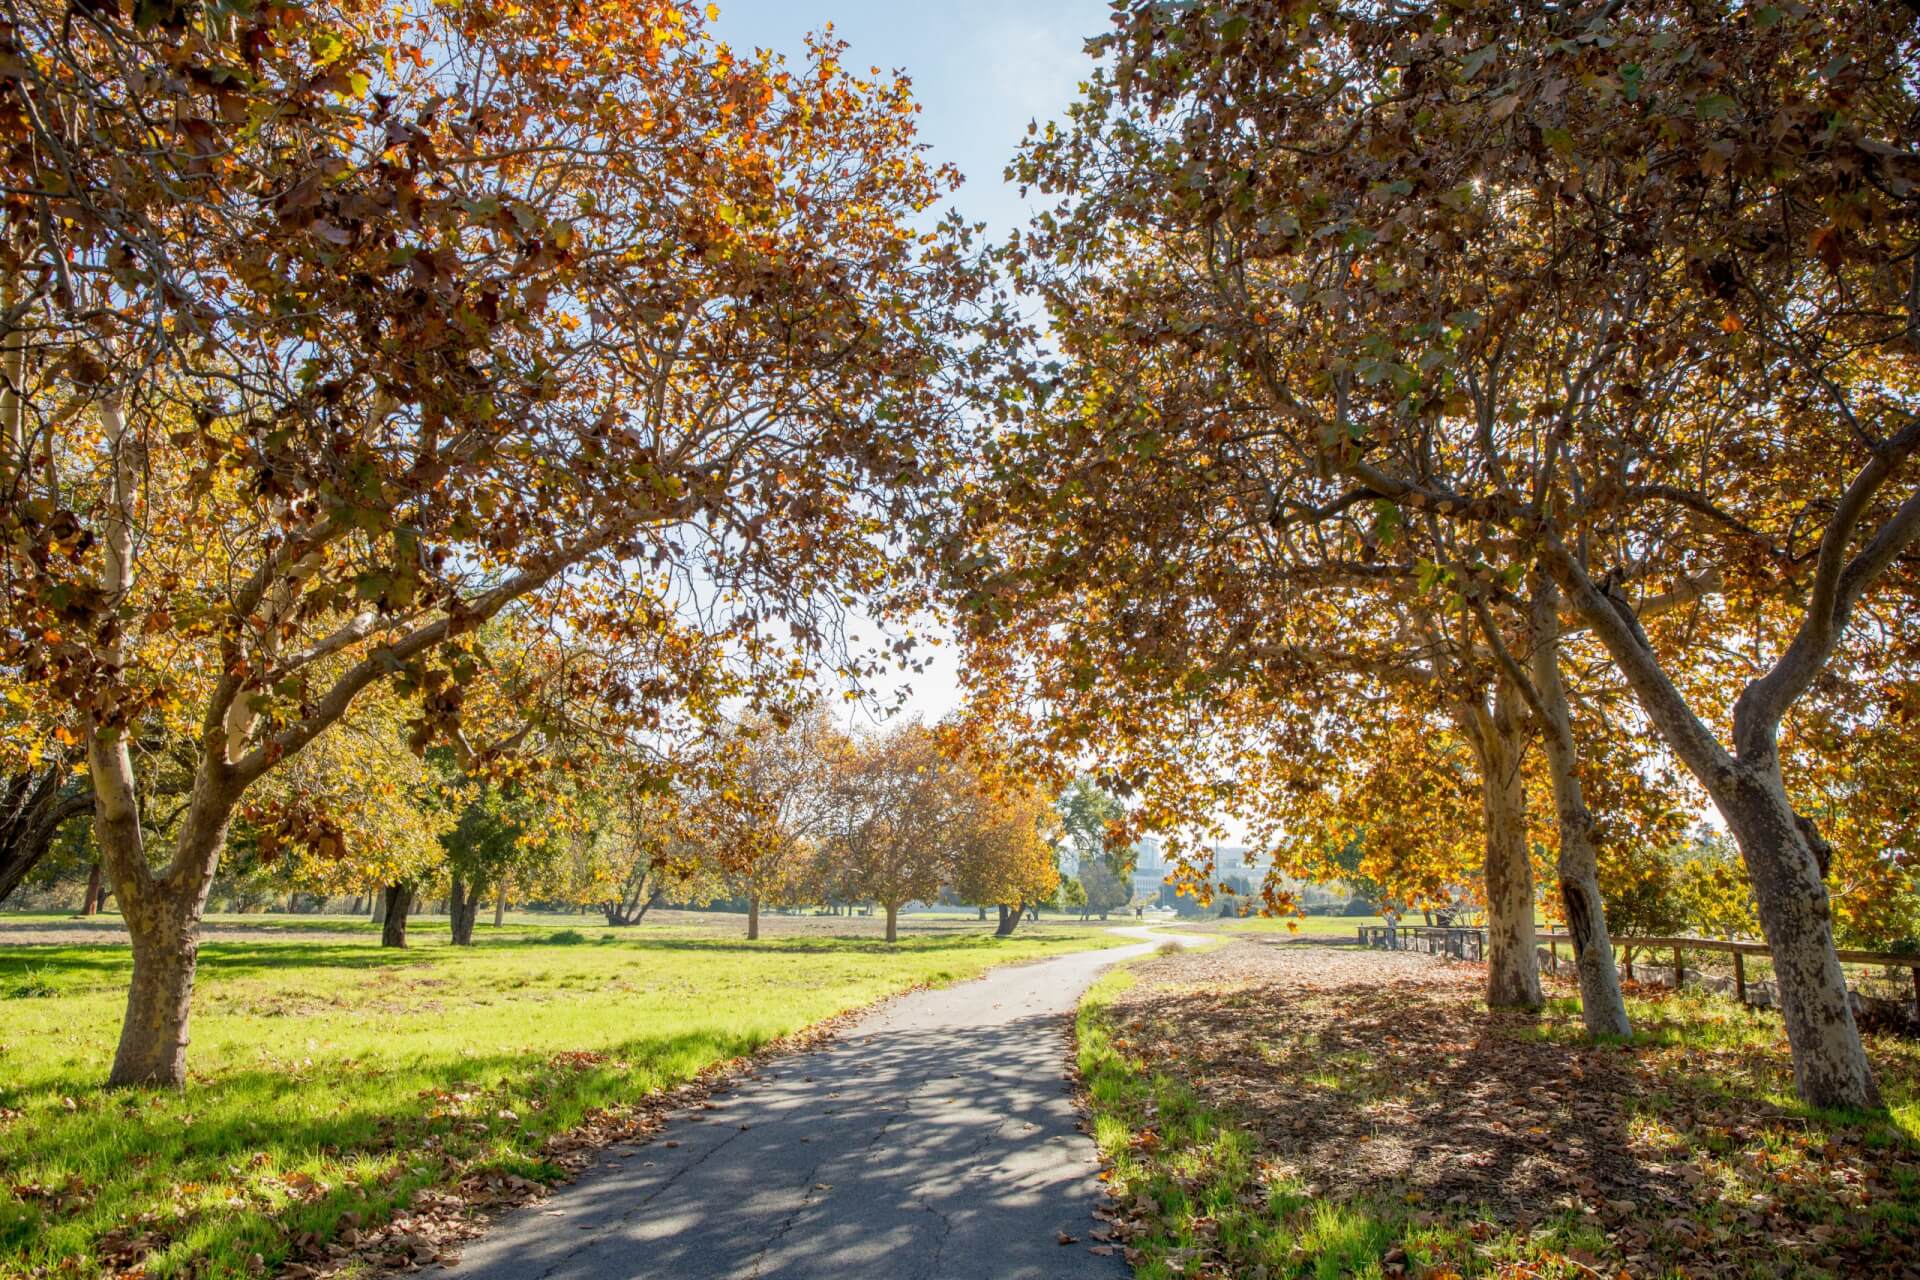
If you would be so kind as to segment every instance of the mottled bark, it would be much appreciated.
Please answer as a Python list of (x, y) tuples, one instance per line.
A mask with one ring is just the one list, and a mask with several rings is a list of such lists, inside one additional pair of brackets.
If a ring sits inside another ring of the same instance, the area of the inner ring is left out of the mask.
[(184, 1084), (191, 998), (197, 963), (197, 919), (184, 918), (180, 912), (165, 905), (149, 903), (138, 926), (128, 917), (133, 966), (122, 1032), (108, 1083), (115, 1087), (151, 1085), (178, 1087)]
[(885, 904), (885, 942), (892, 943), (897, 942), (897, 923), (899, 908), (899, 904)]
[(1856, 556), (1846, 556), (1852, 524), (1879, 483), (1901, 459), (1885, 453), (1863, 469), (1825, 533), (1802, 627), (1771, 670), (1748, 684), (1735, 704), (1731, 752), (1695, 714), (1667, 674), (1628, 603), (1600, 589), (1571, 555), (1558, 548), (1548, 558), (1554, 577), (1611, 653), (1661, 737), (1708, 791), (1742, 851), (1772, 959), (1800, 1099), (1817, 1107), (1879, 1107), (1881, 1099), (1862, 1045), (1832, 935), (1831, 912), (1817, 832), (1793, 811), (1781, 778), (1777, 736), (1781, 719), (1826, 663), (1860, 591), (1920, 529), (1920, 492), (1913, 495)]
[(198, 932), (219, 854), (225, 843), (232, 795), (201, 778), (178, 833), (173, 858), (165, 873), (155, 873), (147, 864), (133, 791), (131, 760), (120, 738), (90, 734), (91, 771), (96, 789), (95, 834), (130, 937), (133, 966), (123, 1027), (109, 1079), (111, 1087), (184, 1084), (188, 1025), (197, 958)]
[(1558, 887), (1574, 951), (1575, 969), (1581, 993), (1583, 1023), (1591, 1036), (1628, 1036), (1632, 1031), (1621, 991), (1599, 881), (1594, 819), (1585, 804), (1570, 710), (1559, 663), (1559, 593), (1550, 580), (1535, 581), (1532, 620), (1534, 635), (1533, 684), (1554, 796), (1559, 840), (1557, 860)]
[(1466, 706), (1461, 722), (1479, 760), (1485, 832), (1484, 882), (1488, 909), (1486, 999), (1489, 1006), (1536, 1010), (1543, 1005), (1536, 948), (1534, 885), (1527, 833), (1527, 804), (1522, 766), (1528, 741), (1516, 688), (1504, 677), (1497, 682), (1491, 711), (1483, 703)]
[(96, 860), (92, 865), (81, 909), (81, 915), (89, 917), (97, 915), (104, 903), (102, 875), (103, 871), (100, 862)]
[(1768, 944), (1791, 1048), (1797, 1095), (1818, 1107), (1878, 1107), (1879, 1093), (1862, 1046), (1832, 934), (1831, 910), (1817, 834), (1792, 811), (1776, 762), (1772, 769), (1741, 768), (1738, 782), (1716, 801), (1743, 854), (1754, 890), (1758, 913)]

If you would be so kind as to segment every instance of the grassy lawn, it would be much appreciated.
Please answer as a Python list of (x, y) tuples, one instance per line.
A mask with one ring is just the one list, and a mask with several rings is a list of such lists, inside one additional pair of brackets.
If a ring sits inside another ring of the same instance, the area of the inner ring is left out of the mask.
[[(1877, 1114), (1816, 1113), (1795, 1102), (1779, 1018), (1707, 995), (1636, 992), (1628, 1002), (1638, 1030), (1631, 1045), (1587, 1044), (1574, 1003), (1562, 988), (1538, 1020), (1476, 1008), (1477, 967), (1414, 957), (1242, 944), (1210, 955), (1153, 958), (1107, 976), (1081, 1005), (1078, 1058), (1114, 1203), (1103, 1239), (1129, 1256), (1142, 1280), (1200, 1277), (1428, 1278), (1467, 1277), (1832, 1277), (1920, 1273), (1920, 1045), (1876, 1035), (1868, 1045), (1890, 1107)], [(1370, 961), (1384, 967), (1369, 979), (1354, 966)]]
[(865, 937), (773, 937), (755, 944), (685, 928), (625, 930), (510, 927), (466, 950), (417, 932), (426, 945), (395, 952), (364, 942), (300, 938), (310, 921), (297, 916), (286, 937), (203, 945), (187, 1087), (180, 1093), (100, 1090), (119, 1029), (130, 959), (123, 944), (0, 946), (0, 1276), (243, 1275), (271, 1269), (302, 1246), (383, 1221), (421, 1192), (483, 1175), (548, 1181), (560, 1175), (548, 1140), (815, 1022), (914, 985), (970, 978), (992, 965), (1107, 944), (1104, 930), (1050, 927), (998, 941), (978, 929), (907, 937), (895, 948)]

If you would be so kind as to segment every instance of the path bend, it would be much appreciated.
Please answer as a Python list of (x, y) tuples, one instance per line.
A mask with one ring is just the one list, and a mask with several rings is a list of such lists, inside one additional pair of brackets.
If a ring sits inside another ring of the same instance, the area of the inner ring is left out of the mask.
[(1120, 1257), (1090, 1253), (1091, 1212), (1100, 1201), (1095, 1147), (1079, 1126), (1068, 1076), (1070, 1014), (1101, 970), (1168, 940), (1195, 943), (1197, 938), (1126, 928), (1143, 943), (998, 968), (975, 980), (907, 995), (873, 1010), (821, 1049), (779, 1059), (714, 1099), (717, 1108), (676, 1117), (648, 1143), (610, 1148), (576, 1181), (496, 1222), (451, 1271), (458, 1280), (1118, 1280), (1130, 1272)]

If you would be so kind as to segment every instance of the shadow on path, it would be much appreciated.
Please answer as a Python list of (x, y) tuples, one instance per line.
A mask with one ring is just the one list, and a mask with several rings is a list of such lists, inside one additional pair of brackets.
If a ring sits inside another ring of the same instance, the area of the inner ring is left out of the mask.
[(980, 980), (903, 997), (866, 1017), (826, 1048), (778, 1061), (697, 1113), (673, 1121), (648, 1145), (612, 1149), (576, 1183), (502, 1220), (452, 1273), (461, 1280), (577, 1280), (654, 1277), (693, 1280), (742, 1277), (929, 1280), (1071, 1280), (1129, 1275), (1121, 1258), (1089, 1253), (1090, 1213), (1100, 1199), (1095, 1148), (1079, 1127), (1067, 1079), (1067, 1016), (1088, 984), (1116, 959), (1149, 951), (1151, 944), (1120, 950), (1081, 953), (995, 971)]

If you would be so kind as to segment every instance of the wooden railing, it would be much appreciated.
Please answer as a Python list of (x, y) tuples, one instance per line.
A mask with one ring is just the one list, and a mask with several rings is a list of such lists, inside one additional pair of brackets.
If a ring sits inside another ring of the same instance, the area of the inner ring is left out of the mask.
[(1485, 930), (1475, 928), (1436, 926), (1358, 926), (1360, 941), (1364, 946), (1441, 955), (1456, 959), (1481, 960), (1485, 956)]
[[(1622, 951), (1624, 975), (1633, 979), (1635, 953), (1671, 953), (1675, 988), (1684, 985), (1688, 952), (1728, 954), (1733, 958), (1735, 998), (1744, 1004), (1748, 995), (1746, 956), (1770, 957), (1770, 948), (1764, 943), (1693, 937), (1615, 937), (1612, 943)], [(1485, 951), (1484, 930), (1464, 928), (1373, 926), (1358, 926), (1359, 941), (1363, 946), (1436, 954), (1459, 959), (1482, 959)], [(1836, 955), (1844, 963), (1908, 970), (1911, 978), (1915, 1016), (1920, 1019), (1920, 954), (1840, 949)], [(1559, 944), (1573, 945), (1570, 934), (1541, 931), (1535, 941), (1546, 946), (1557, 967)]]

